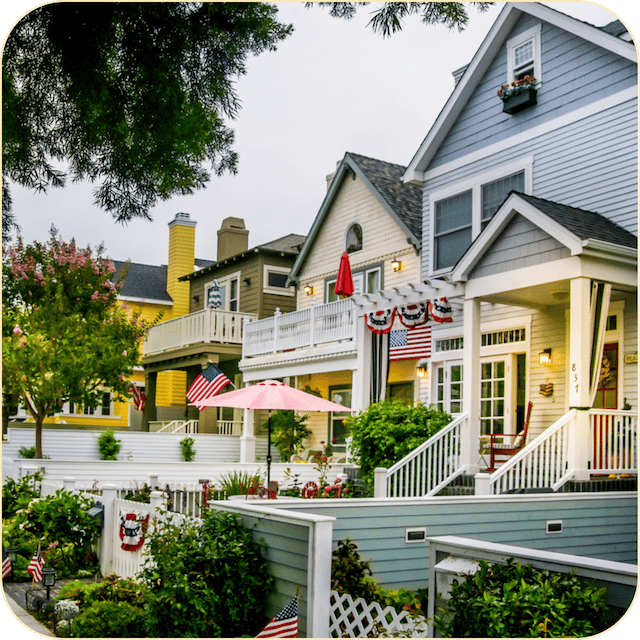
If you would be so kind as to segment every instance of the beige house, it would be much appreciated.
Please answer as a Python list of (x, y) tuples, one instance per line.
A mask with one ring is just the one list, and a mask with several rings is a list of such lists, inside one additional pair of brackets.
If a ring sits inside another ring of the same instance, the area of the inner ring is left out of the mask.
[[(418, 187), (401, 183), (405, 167), (347, 152), (335, 172), (328, 176), (327, 193), (305, 242), (291, 270), (290, 282), (297, 284), (297, 308), (295, 312), (251, 323), (246, 327), (241, 368), (245, 384), (272, 378), (286, 379), (291, 386), (319, 392), (321, 396), (358, 409), (366, 407), (370, 401), (369, 368), (363, 365), (364, 352), (357, 344), (369, 336), (362, 319), (356, 319), (352, 298), (341, 299), (333, 292), (342, 253), (348, 253), (356, 293), (373, 293), (420, 279), (421, 193)], [(399, 347), (390, 350), (390, 364), (384, 396), (412, 401), (420, 397), (420, 379), (415, 372), (420, 359), (428, 356), (430, 345), (430, 327), (420, 329), (420, 342), (416, 348), (401, 346), (408, 330), (398, 323), (394, 328), (393, 336)], [(322, 442), (332, 442), (337, 452), (345, 449), (344, 414), (309, 414), (307, 425), (314, 431), (308, 447), (316, 447)]]

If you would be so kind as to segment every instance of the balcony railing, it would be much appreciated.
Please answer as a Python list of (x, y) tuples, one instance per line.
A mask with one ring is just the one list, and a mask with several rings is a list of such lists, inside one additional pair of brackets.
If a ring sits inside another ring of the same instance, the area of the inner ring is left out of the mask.
[(257, 314), (251, 314), (216, 310), (218, 309), (206, 309), (161, 323), (160, 323), (149, 330), (144, 346), (144, 355), (158, 353), (166, 350), (180, 348), (199, 343), (207, 343), (211, 342), (242, 345), (242, 327), (247, 318), (251, 320), (257, 318)]
[(305, 347), (312, 347), (319, 344), (355, 339), (356, 323), (356, 313), (351, 297), (285, 314), (276, 312), (274, 316), (247, 324), (244, 329), (243, 357), (249, 357), (270, 354)]

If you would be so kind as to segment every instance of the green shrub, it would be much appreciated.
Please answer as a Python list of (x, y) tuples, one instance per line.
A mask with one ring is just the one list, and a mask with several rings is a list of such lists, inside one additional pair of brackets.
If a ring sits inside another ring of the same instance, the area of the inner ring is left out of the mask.
[(28, 474), (16, 481), (9, 477), (5, 477), (5, 482), (2, 487), (2, 515), (3, 519), (13, 517), (19, 509), (25, 509), (30, 501), (36, 498), (40, 497), (40, 492), (43, 475), (41, 471), (32, 474)]
[(355, 598), (361, 597), (368, 602), (374, 601), (377, 586), (376, 582), (372, 577), (372, 573), (369, 562), (361, 559), (357, 549), (357, 544), (348, 538), (339, 541), (332, 554), (331, 575), (331, 588), (339, 593), (346, 593)]
[(73, 637), (86, 637), (90, 638), (101, 637), (114, 637), (129, 638), (148, 637), (147, 615), (144, 609), (134, 606), (127, 602), (99, 601), (94, 603), (80, 614), (72, 623), (72, 631)]
[(347, 418), (346, 424), (352, 439), (351, 452), (360, 467), (360, 478), (367, 483), (373, 483), (375, 468), (380, 467), (389, 468), (437, 432), (451, 422), (450, 415), (420, 403), (409, 407), (399, 402), (386, 402), (371, 404), (365, 411)]
[(490, 565), (482, 560), (478, 572), (458, 581), (454, 581), (444, 614), (435, 617), (434, 624), (444, 637), (580, 637), (593, 635), (607, 628), (612, 623), (611, 614), (605, 603), (605, 589), (596, 587), (594, 583), (583, 580), (575, 575), (552, 572), (517, 563), (510, 558), (507, 563)]
[(90, 583), (80, 580), (74, 580), (61, 587), (55, 600), (72, 600), (79, 603), (83, 610), (98, 602), (106, 601), (119, 602), (125, 602), (137, 606), (143, 606), (146, 592), (146, 587), (142, 583), (128, 579), (120, 578), (116, 575), (109, 575), (99, 582)]
[[(73, 575), (80, 569), (90, 569), (96, 566), (96, 558), (92, 548), (99, 535), (99, 525), (87, 514), (93, 503), (91, 499), (60, 489), (54, 495), (33, 499), (24, 507), (17, 512), (3, 533), (4, 546), (14, 546), (18, 548), (18, 554), (28, 562), (33, 555), (39, 543), (48, 566), (56, 569), (59, 577)], [(21, 578), (16, 569), (16, 579)]]
[(195, 450), (193, 446), (195, 444), (195, 440), (190, 437), (186, 437), (180, 441), (180, 445), (183, 459), (188, 462), (194, 460), (195, 456)]
[[(35, 446), (33, 446), (28, 448), (24, 447), (20, 447), (18, 453), (21, 458), (27, 459), (31, 459), (35, 458), (36, 450)], [(50, 459), (50, 456), (44, 455), (43, 454), (42, 459)]]
[(146, 564), (140, 575), (148, 586), (146, 610), (151, 637), (225, 637), (254, 636), (266, 623), (265, 608), (271, 582), (266, 563), (261, 554), (261, 548), (253, 539), (251, 531), (243, 527), (238, 516), (227, 512), (207, 511), (199, 524), (192, 519), (174, 525), (168, 517), (160, 517), (148, 539), (147, 552), (150, 563)]
[(98, 438), (98, 445), (100, 453), (100, 460), (116, 460), (121, 447), (121, 443), (115, 436), (112, 430), (108, 429), (103, 431)]
[(277, 410), (272, 412), (271, 417), (271, 428), (273, 441), (280, 455), (282, 461), (289, 461), (293, 455), (302, 450), (304, 441), (311, 436), (311, 430), (304, 424), (308, 421), (308, 416), (297, 416), (294, 411)]
[(234, 495), (244, 495), (248, 493), (249, 489), (253, 488), (257, 488), (261, 486), (263, 482), (262, 477), (258, 474), (254, 474), (247, 471), (232, 471), (222, 475), (218, 481), (223, 491), (227, 496)]

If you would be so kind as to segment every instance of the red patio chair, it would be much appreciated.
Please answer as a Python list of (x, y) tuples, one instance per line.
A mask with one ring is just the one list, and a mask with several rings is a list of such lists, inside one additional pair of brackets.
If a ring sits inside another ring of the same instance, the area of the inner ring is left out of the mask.
[[(516, 434), (503, 434), (497, 433), (485, 434), (491, 437), (486, 446), (489, 450), (490, 456), (490, 467), (486, 470), (491, 472), (495, 471), (496, 456), (511, 457), (520, 451), (525, 446), (533, 403), (529, 400), (524, 426), (522, 431)], [(513, 437), (514, 439), (512, 443), (508, 444), (503, 441), (498, 442), (498, 438), (508, 438)]]

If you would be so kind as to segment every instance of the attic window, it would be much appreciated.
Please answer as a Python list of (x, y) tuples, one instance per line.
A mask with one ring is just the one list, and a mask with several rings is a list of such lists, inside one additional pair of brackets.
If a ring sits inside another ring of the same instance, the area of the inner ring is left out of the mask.
[(362, 228), (359, 224), (355, 223), (348, 230), (346, 236), (346, 252), (350, 254), (351, 253), (362, 250), (363, 244), (363, 239)]
[(539, 24), (534, 27), (514, 37), (507, 42), (508, 66), (508, 76), (504, 81), (509, 82), (520, 79), (527, 75), (535, 77), (537, 81), (537, 86), (541, 80), (541, 50), (540, 43), (541, 25)]

